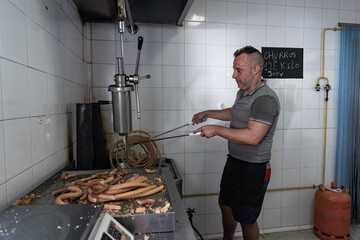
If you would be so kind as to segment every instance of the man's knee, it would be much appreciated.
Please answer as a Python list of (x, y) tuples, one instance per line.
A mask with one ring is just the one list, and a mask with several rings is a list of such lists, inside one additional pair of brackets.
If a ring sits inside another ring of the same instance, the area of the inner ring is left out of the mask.
[(248, 224), (240, 223), (240, 224), (243, 230), (244, 229), (252, 229), (257, 227), (257, 222), (255, 221), (254, 223)]
[(230, 206), (227, 206), (219, 202), (220, 203), (218, 203), (220, 208), (223, 213), (225, 212), (226, 213), (231, 213), (231, 211), (232, 211)]

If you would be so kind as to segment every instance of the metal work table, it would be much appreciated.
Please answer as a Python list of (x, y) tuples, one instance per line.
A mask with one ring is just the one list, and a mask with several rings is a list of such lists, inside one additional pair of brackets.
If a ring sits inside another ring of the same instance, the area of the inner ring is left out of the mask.
[[(183, 202), (180, 196), (176, 185), (172, 175), (168, 167), (162, 167), (157, 169), (159, 169), (166, 185), (167, 190), (170, 197), (169, 199), (172, 207), (172, 212), (175, 212), (175, 231), (157, 233), (135, 234), (135, 240), (141, 240), (145, 239), (145, 234), (149, 239), (158, 240), (184, 240), (182, 239), (191, 240), (195, 240), (196, 238), (184, 208)], [(58, 188), (54, 182), (59, 179), (61, 174), (64, 171), (60, 171), (46, 181), (29, 194), (42, 192), (43, 193), (41, 198), (35, 200), (35, 202), (27, 207), (36, 209), (48, 206), (49, 210), (47, 211), (52, 211), (53, 207), (64, 207), (73, 208), (77, 205), (61, 205), (63, 206), (53, 205), (53, 197), (52, 192)], [(0, 213), (0, 223), (6, 224), (7, 220), (4, 218), (8, 217), (9, 209), (13, 211), (12, 207), (23, 207), (21, 206), (11, 206)], [(79, 239), (79, 236), (73, 236), (70, 232), (68, 235), (58, 239)], [(84, 232), (83, 236), (88, 234), (94, 225), (90, 225)], [(71, 173), (75, 173), (77, 172), (86, 173), (86, 171), (65, 171)], [(97, 171), (105, 171), (103, 170), (91, 170), (93, 171), (87, 171), (93, 173)], [(91, 204), (87, 204), (84, 206), (92, 206)], [(63, 214), (67, 214), (67, 211), (63, 211)], [(28, 232), (24, 232), (20, 234), (28, 234)], [(134, 221), (137, 220), (135, 216)], [(25, 227), (24, 230), (29, 229)], [(69, 215), (70, 218), (73, 215)], [(120, 219), (118, 221), (121, 223)], [(126, 227), (126, 225), (122, 223)]]
[[(171, 197), (171, 204), (175, 213), (175, 231), (173, 232), (164, 233), (150, 234), (146, 234), (146, 236), (149, 236), (149, 239), (160, 240), (173, 240), (171, 239), (178, 240), (196, 240), (196, 238), (189, 220), (185, 211), (183, 202), (179, 194), (175, 184), (173, 181), (167, 181), (167, 186), (169, 193)], [(166, 179), (171, 179), (172, 177), (169, 168), (161, 168), (162, 172)], [(136, 235), (134, 239), (140, 240), (144, 240), (144, 235)]]

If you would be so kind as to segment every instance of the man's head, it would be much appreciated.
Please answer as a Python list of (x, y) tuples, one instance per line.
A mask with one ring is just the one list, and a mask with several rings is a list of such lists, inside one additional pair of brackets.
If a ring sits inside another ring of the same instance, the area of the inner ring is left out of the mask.
[(253, 90), (261, 81), (261, 75), (264, 64), (264, 59), (261, 53), (256, 49), (250, 46), (246, 46), (234, 52), (234, 61), (233, 66), (234, 72), (232, 77), (237, 81), (238, 87), (245, 91), (246, 94)]
[(260, 73), (261, 75), (264, 65), (265, 61), (263, 55), (255, 48), (251, 46), (246, 46), (242, 48), (237, 50), (234, 52), (234, 56), (235, 58), (242, 54), (246, 54), (247, 56), (247, 62), (249, 66), (259, 65), (260, 69)]

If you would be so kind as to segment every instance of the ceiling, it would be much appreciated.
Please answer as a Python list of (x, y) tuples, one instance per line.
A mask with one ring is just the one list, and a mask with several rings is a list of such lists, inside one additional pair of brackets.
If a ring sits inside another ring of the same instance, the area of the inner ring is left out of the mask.
[[(194, 0), (125, 0), (130, 6), (131, 15), (134, 23), (170, 24), (175, 25), (182, 26), (184, 20)], [(117, 22), (117, 0), (73, 0), (79, 11), (80, 16), (84, 22)]]

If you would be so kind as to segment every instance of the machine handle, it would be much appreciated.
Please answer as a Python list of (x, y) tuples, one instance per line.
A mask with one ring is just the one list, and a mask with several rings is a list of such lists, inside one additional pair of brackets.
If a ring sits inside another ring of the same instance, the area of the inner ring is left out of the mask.
[(152, 77), (150, 76), (152, 75), (148, 74), (144, 76), (140, 76), (139, 75), (138, 80), (149, 79)]
[(138, 50), (141, 50), (142, 48), (142, 46), (144, 38), (141, 36), (139, 36), (138, 39)]
[(196, 132), (198, 133), (193, 134), (195, 133), (189, 133), (189, 136), (193, 136), (200, 135), (202, 133), (200, 132)]
[(141, 51), (144, 38), (141, 36), (139, 36), (138, 39), (138, 49), (136, 63), (135, 70), (135, 74), (133, 75), (137, 76), (138, 74), (139, 65), (140, 61), (140, 55)]
[(135, 96), (136, 100), (137, 112), (137, 118), (140, 119), (141, 117), (140, 109), (139, 94), (139, 89), (138, 84), (134, 84), (135, 88)]

